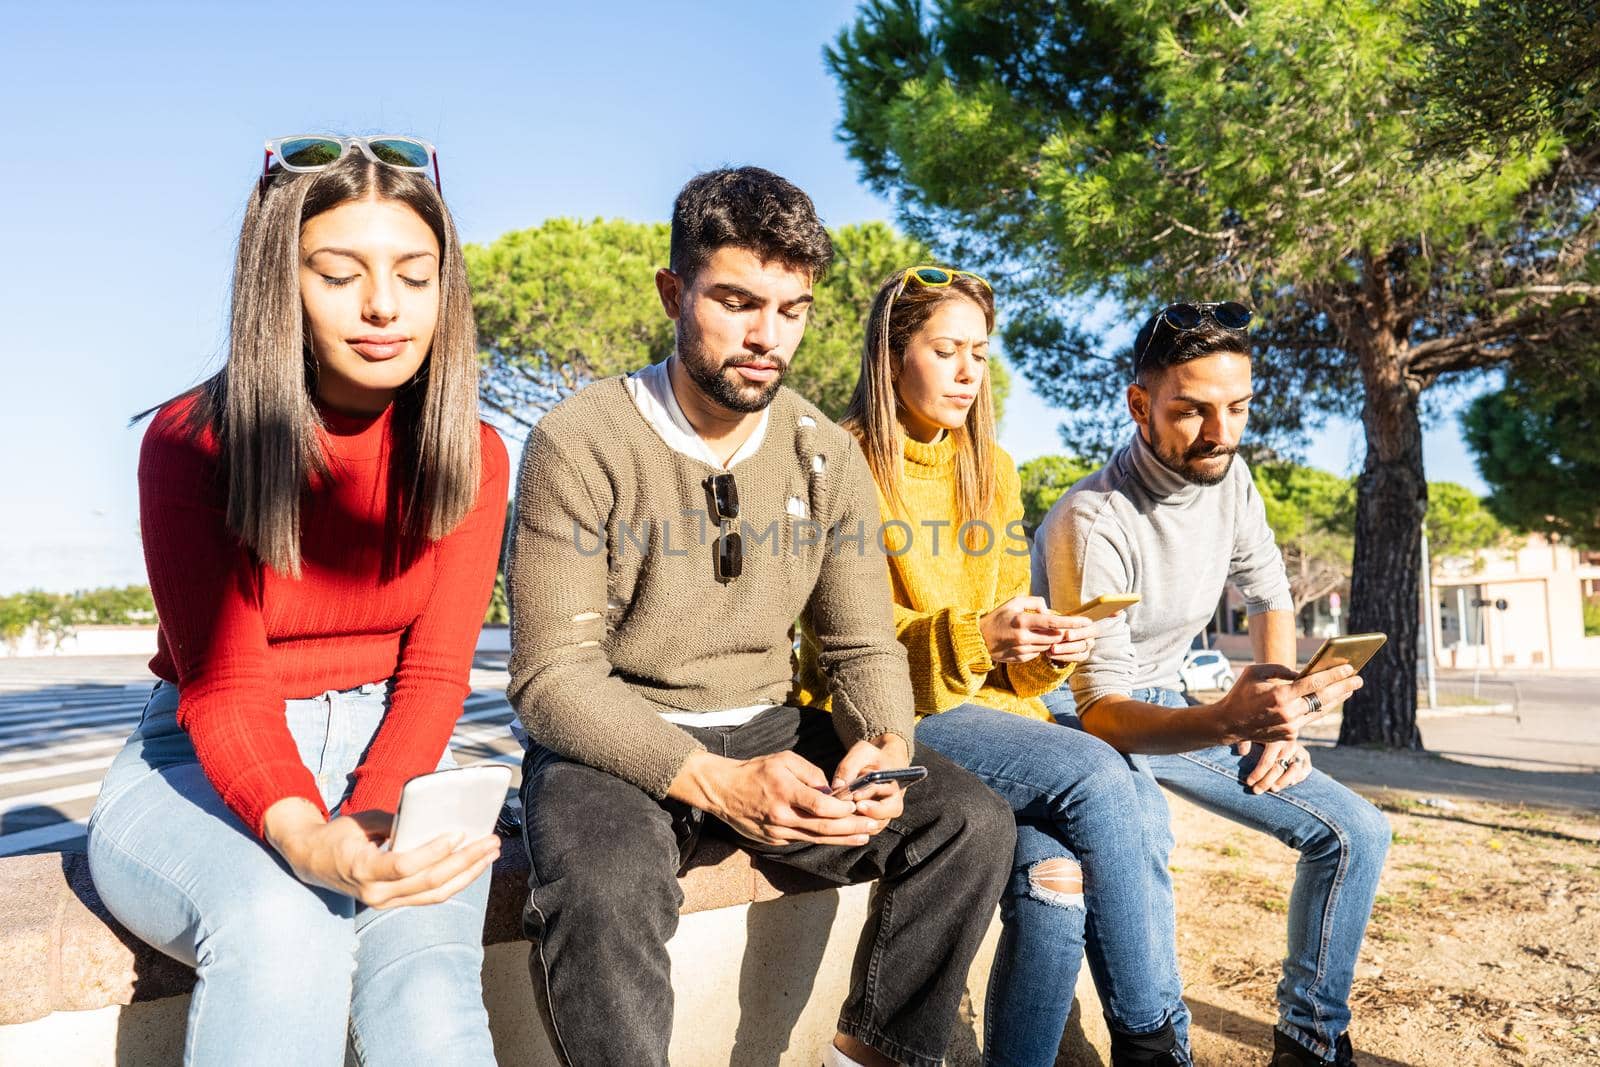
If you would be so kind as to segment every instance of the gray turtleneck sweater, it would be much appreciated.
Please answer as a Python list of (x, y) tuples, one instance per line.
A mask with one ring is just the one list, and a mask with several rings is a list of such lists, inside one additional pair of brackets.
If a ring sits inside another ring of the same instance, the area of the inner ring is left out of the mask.
[(1104, 593), (1132, 592), (1142, 598), (1121, 617), (1104, 623), (1091, 660), (1070, 676), (1079, 711), (1103, 697), (1149, 687), (1177, 688), (1183, 655), (1213, 615), (1226, 583), (1231, 580), (1243, 595), (1249, 615), (1294, 608), (1285, 569), (1246, 463), (1236, 458), (1223, 482), (1209, 487), (1194, 486), (1160, 462), (1137, 430), (1129, 443), (1117, 450), (1105, 467), (1079, 482), (1053, 506), (1035, 535), (1032, 589), (1059, 611), (1067, 611)]

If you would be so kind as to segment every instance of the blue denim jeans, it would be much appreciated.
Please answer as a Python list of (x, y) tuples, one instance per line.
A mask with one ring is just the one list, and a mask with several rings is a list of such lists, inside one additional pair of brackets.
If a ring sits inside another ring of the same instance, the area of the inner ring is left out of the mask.
[[(351, 898), (305, 884), (225, 806), (198, 765), (189, 736), (176, 723), (178, 690), (164, 681), (152, 691), (139, 726), (109, 768), (88, 827), (88, 855), (95, 888), (111, 913), (140, 939), (197, 970), (186, 1030), (185, 1063), (204, 1065), (279, 1064), (342, 1067), (348, 1039), (360, 1063), (492, 1064), (495, 1060), (480, 988), (482, 926), (489, 885), (488, 872), (461, 893), (437, 905), (378, 910), (359, 905)], [(347, 796), (351, 777), (388, 707), (388, 684), (377, 683), (284, 703), (287, 725), (330, 810)], [(447, 750), (440, 767), (454, 764)]]
[[(921, 720), (916, 731), (917, 746), (933, 749), (977, 776), (1011, 805), (1017, 821), (1018, 840), (1000, 908), (1003, 928), (991, 974), (985, 1016), (985, 1063), (992, 1065), (1051, 1065), (1056, 1060), (1087, 940), (1089, 962), (1109, 1022), (1130, 1034), (1159, 1030), (1182, 1009), (1176, 974), (1161, 974), (1159, 968), (1176, 966), (1171, 952), (1154, 951), (1150, 940), (1152, 928), (1170, 938), (1174, 920), (1152, 925), (1148, 915), (1161, 904), (1149, 898), (1137, 785), (1123, 757), (1105, 743), (1085, 733), (972, 703)], [(1035, 884), (1035, 869), (1051, 860), (1067, 860), (1081, 867), (1083, 894), (1066, 895)]]
[[(1169, 964), (1153, 971), (1169, 983), (1165, 992), (1176, 1000), (1181, 991), (1177, 968), (1172, 886), (1166, 855), (1172, 844), (1168, 810), (1160, 786), (1214, 813), (1274, 837), (1301, 854), (1288, 906), (1288, 947), (1278, 988), (1279, 1028), (1303, 1046), (1331, 1061), (1337, 1037), (1349, 1027), (1348, 994), (1391, 837), (1389, 822), (1376, 807), (1316, 769), (1302, 782), (1281, 791), (1254, 795), (1243, 784), (1256, 762), (1258, 747), (1242, 758), (1225, 745), (1185, 753), (1128, 757), (1135, 770), (1150, 849), (1151, 922), (1158, 951)], [(1131, 693), (1134, 700), (1170, 707), (1186, 706), (1182, 693), (1153, 687)], [(1070, 692), (1058, 691), (1045, 699), (1060, 722), (1080, 726)], [(1178, 1026), (1187, 1037), (1188, 1015), (1184, 1010)]]

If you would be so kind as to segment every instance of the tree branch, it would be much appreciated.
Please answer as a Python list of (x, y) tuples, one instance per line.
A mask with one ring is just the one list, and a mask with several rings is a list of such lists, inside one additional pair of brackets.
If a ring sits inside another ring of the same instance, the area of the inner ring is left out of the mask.
[(1234, 239), (1235, 235), (1233, 231), (1203, 231), (1190, 226), (1175, 218), (1170, 215), (1165, 215), (1171, 225), (1192, 236), (1221, 241), (1229, 241)]
[(1600, 306), (1584, 304), (1565, 309), (1553, 314), (1546, 308), (1507, 320), (1464, 331), (1451, 337), (1433, 339), (1412, 347), (1406, 357), (1408, 373), (1434, 376), (1455, 371), (1474, 369), (1519, 356), (1548, 343), (1560, 333), (1600, 328)]
[(1569, 283), (1567, 284), (1538, 284), (1511, 288), (1491, 290), (1488, 295), (1494, 298), (1525, 296), (1551, 296), (1568, 295), (1591, 296), (1600, 295), (1600, 285), (1581, 283)]

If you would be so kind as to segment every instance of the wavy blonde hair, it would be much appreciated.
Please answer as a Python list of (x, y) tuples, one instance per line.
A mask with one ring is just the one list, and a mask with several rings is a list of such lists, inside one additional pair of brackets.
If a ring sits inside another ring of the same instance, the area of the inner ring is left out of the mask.
[[(908, 519), (902, 487), (905, 432), (900, 417), (895, 381), (903, 364), (906, 345), (944, 302), (961, 299), (972, 300), (984, 313), (987, 331), (993, 333), (995, 318), (993, 294), (985, 285), (966, 274), (955, 274), (949, 286), (933, 288), (907, 281), (905, 271), (896, 271), (881, 283), (868, 315), (859, 378), (841, 423), (859, 440), (875, 479), (896, 518)], [(995, 501), (995, 417), (987, 366), (983, 384), (962, 426), (950, 431), (956, 446), (955, 474), (960, 523), (991, 520)]]

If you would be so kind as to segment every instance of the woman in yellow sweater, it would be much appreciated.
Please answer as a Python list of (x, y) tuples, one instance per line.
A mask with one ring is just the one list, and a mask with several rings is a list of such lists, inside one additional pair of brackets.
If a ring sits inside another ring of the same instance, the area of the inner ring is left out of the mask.
[[(1001, 909), (1003, 932), (992, 972), (986, 1011), (985, 1061), (992, 1064), (1054, 1064), (1085, 948), (1111, 1026), (1113, 1066), (1189, 1064), (1170, 1022), (1175, 1007), (1156, 992), (1167, 984), (1149, 972), (1161, 955), (1149, 951), (1147, 910), (1153, 899), (1144, 881), (1138, 800), (1129, 769), (1117, 751), (1087, 733), (1055, 724), (1040, 699), (1089, 656), (1095, 630), (1088, 620), (1055, 614), (1041, 598), (1029, 596), (1030, 568), (1017, 469), (996, 441), (987, 360), (995, 310), (989, 284), (971, 273), (920, 266), (897, 272), (880, 287), (869, 318), (861, 374), (844, 423), (858, 437), (877, 481), (898, 634), (908, 653), (919, 718), (915, 739), (974, 772), (1012, 805), (1018, 821), (1018, 843)], [(811, 635), (803, 629), (797, 699), (812, 704), (826, 699)]]

